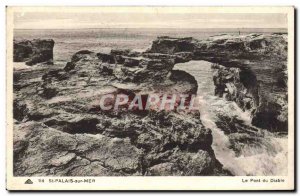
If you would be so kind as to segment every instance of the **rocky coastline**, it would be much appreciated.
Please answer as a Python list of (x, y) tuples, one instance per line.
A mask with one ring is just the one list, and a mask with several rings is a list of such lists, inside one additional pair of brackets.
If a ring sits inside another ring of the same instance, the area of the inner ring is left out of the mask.
[[(193, 95), (197, 94), (197, 83), (194, 77), (186, 72), (172, 69), (175, 64), (196, 60), (204, 60), (214, 63), (214, 81), (216, 94), (238, 103), (241, 108), (251, 111), (253, 125), (275, 132), (279, 130), (287, 131), (287, 97), (286, 72), (287, 44), (285, 35), (273, 35), (251, 34), (252, 35), (235, 36), (225, 35), (211, 37), (205, 40), (197, 40), (193, 38), (180, 38), (160, 37), (152, 43), (152, 47), (143, 53), (130, 50), (112, 50), (107, 54), (83, 50), (74, 54), (69, 62), (62, 68), (48, 67), (40, 69), (22, 71), (14, 70), (14, 175), (19, 176), (106, 176), (159, 175), (168, 176), (231, 175), (216, 158), (212, 146), (212, 131), (203, 126), (199, 111), (188, 112), (184, 111), (146, 111), (132, 110), (104, 111), (99, 108), (99, 96), (109, 93), (117, 94), (121, 93), (131, 96), (139, 94), (145, 98), (151, 94), (184, 94)], [(14, 41), (14, 61), (32, 65), (40, 63), (47, 64), (53, 61), (54, 40)]]

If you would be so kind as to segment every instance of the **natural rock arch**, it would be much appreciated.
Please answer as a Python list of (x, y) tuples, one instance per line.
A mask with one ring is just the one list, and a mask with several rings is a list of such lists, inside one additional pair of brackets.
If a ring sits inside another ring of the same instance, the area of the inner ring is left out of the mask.
[(226, 93), (228, 99), (235, 101), (244, 109), (251, 110), (253, 117), (252, 123), (258, 127), (265, 128), (271, 131), (280, 131), (287, 132), (287, 109), (287, 38), (286, 34), (271, 34), (267, 35), (259, 34), (251, 34), (249, 35), (234, 36), (226, 35), (213, 36), (203, 40), (197, 40), (193, 38), (182, 38), (160, 37), (154, 41), (151, 47), (147, 52), (146, 56), (158, 56), (162, 54), (174, 55), (180, 61), (199, 60), (203, 60), (217, 64), (214, 68), (218, 70), (214, 76), (214, 82), (216, 86), (216, 94), (220, 96)]

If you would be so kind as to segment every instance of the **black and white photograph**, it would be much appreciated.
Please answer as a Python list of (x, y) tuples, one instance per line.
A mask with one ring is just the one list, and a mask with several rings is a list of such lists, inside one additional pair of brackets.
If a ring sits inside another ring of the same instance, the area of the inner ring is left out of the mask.
[[(142, 183), (135, 188), (148, 189), (145, 180), (160, 179), (160, 186), (164, 186), (164, 179), (177, 179), (179, 189), (188, 189), (183, 182), (180, 186), (180, 178), (188, 182), (191, 176), (195, 185), (191, 185), (192, 189), (234, 189), (234, 180), (250, 189), (286, 190), (294, 187), (294, 36), (294, 7), (221, 8), (179, 7), (7, 7), (7, 92), (8, 148), (8, 176), (12, 179), (9, 184), (12, 189), (31, 189), (61, 189), (65, 186), (86, 190), (88, 186), (96, 186), (98, 178), (104, 182), (106, 178), (126, 181)], [(214, 179), (229, 179), (228, 185), (209, 184)], [(99, 189), (125, 189), (116, 185)], [(206, 179), (210, 180), (207, 186), (200, 185)], [(167, 184), (165, 189), (177, 189), (171, 188)]]

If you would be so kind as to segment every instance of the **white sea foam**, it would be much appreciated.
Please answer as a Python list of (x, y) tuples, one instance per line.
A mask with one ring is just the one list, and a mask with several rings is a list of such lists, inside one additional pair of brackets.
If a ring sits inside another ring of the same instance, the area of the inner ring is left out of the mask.
[(232, 149), (229, 138), (221, 129), (217, 127), (216, 123), (218, 119), (218, 114), (226, 115), (230, 117), (237, 116), (238, 119), (243, 121), (244, 124), (251, 127), (251, 117), (249, 112), (246, 112), (239, 108), (235, 102), (227, 101), (222, 98), (214, 96), (214, 87), (212, 75), (211, 65), (209, 62), (201, 61), (192, 61), (190, 62), (176, 65), (174, 69), (179, 69), (187, 71), (195, 77), (198, 83), (198, 96), (200, 115), (201, 120), (204, 126), (212, 130), (213, 140), (213, 148), (217, 158), (223, 165), (225, 169), (228, 169), (233, 175), (253, 175), (257, 176), (262, 175), (287, 175), (287, 137), (280, 138), (265, 130), (256, 128), (263, 136), (262, 140), (259, 140), (259, 145), (246, 145), (242, 149), (239, 155)]

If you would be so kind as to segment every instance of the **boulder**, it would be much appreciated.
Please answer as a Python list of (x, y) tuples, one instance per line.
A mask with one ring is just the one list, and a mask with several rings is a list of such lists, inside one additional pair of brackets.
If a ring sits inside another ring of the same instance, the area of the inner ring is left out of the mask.
[(21, 41), (14, 40), (13, 49), (13, 61), (16, 62), (24, 62), (28, 65), (34, 65), (38, 63), (42, 63), (51, 64), (53, 63), (53, 53), (54, 41), (51, 39), (35, 39), (33, 40), (19, 40)]

